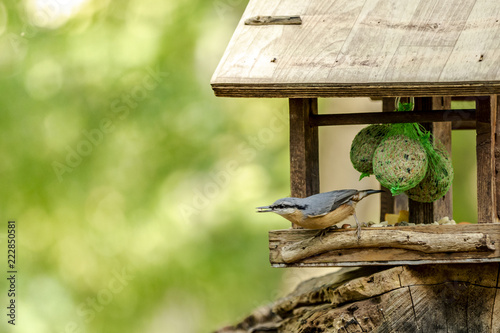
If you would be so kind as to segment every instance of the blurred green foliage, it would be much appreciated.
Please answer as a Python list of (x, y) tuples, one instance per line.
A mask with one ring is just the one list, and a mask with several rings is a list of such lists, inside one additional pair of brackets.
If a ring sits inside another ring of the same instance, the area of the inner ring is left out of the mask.
[[(477, 170), (475, 149), (476, 147), (476, 132), (473, 130), (459, 130), (452, 132), (452, 161), (454, 169), (454, 182), (452, 187), (453, 193), (453, 217), (458, 223), (463, 221), (477, 223), (477, 183), (476, 178)], [(475, 108), (475, 101), (452, 101), (452, 109), (471, 109)]]
[[(217, 99), (208, 83), (246, 4), (244, 0), (133, 1), (9, 1), (0, 2), (0, 126), (1, 220), (15, 219), (18, 223), (18, 321), (15, 328), (7, 326), (4, 314), (0, 327), (2, 332), (208, 332), (244, 316), (252, 309), (276, 298), (281, 292), (283, 270), (269, 268), (267, 230), (288, 227), (277, 215), (263, 219), (254, 215), (254, 207), (271, 202), (289, 192), (286, 114), (286, 100)], [(458, 153), (459, 161), (470, 161), (454, 167), (471, 168), (473, 162)], [(462, 136), (455, 139), (465, 146), (471, 138)], [(5, 302), (6, 281), (2, 278), (0, 285)], [(460, 210), (467, 200), (456, 198)], [(0, 234), (3, 245), (7, 227)]]
[[(255, 216), (254, 207), (268, 203), (288, 191), (288, 163), (286, 125), (259, 138), (259, 131), (270, 127), (271, 118), (282, 119), (287, 102), (216, 99), (208, 82), (246, 5), (245, 0), (131, 1), (49, 1), (45, 8), (42, 1), (0, 2), (0, 108), (1, 188), (1, 220), (15, 219), (18, 223), (18, 325), (13, 329), (7, 325), (3, 313), (0, 332), (208, 332), (242, 317), (255, 307), (271, 300), (280, 292), (282, 270), (271, 268), (268, 262), (267, 229), (288, 226), (276, 218), (268, 226)], [(1, 279), (2, 299), (6, 301), (6, 281)]]

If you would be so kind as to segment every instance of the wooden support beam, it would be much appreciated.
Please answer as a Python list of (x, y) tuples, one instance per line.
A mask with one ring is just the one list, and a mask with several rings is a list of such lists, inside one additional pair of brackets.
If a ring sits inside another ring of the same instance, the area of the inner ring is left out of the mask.
[[(430, 111), (431, 109), (420, 110), (407, 113), (394, 112), (394, 103), (388, 114), (377, 112), (370, 112), (339, 114), (329, 114), (313, 115), (311, 118), (311, 124), (314, 126), (327, 126), (350, 125), (375, 124), (380, 123), (388, 124), (393, 123), (410, 123), (417, 122), (421, 123), (434, 122), (451, 122), (455, 123), (457, 128), (466, 127), (470, 127), (473, 123), (475, 119), (475, 109), (461, 109), (451, 110), (451, 104), (445, 109), (439, 109), (435, 111)], [(440, 101), (445, 97), (437, 97), (435, 101)], [(387, 100), (392, 100), (395, 98), (387, 98)]]
[[(500, 121), (497, 121), (496, 125), (495, 140), (494, 157), (495, 155), (495, 179), (496, 193), (497, 213), (496, 211), (497, 216), (497, 220), (500, 220), (500, 138), (498, 134), (500, 133)], [(500, 95), (496, 95), (496, 119), (500, 119), (500, 105), (499, 98), (500, 100)]]
[(318, 137), (318, 128), (310, 126), (310, 116), (318, 113), (317, 99), (313, 98), (305, 99), (289, 99), (290, 119), (290, 155), (291, 195), (294, 197), (306, 197), (318, 193), (320, 189), (319, 182), (319, 160)]
[[(452, 130), (452, 122), (435, 122), (431, 124), (431, 130), (434, 140), (438, 140), (446, 150), (452, 159), (452, 138), (451, 134)], [(434, 221), (437, 221), (444, 217), (448, 216), (451, 220), (453, 217), (453, 211), (452, 186), (444, 196), (433, 203), (434, 217)], [(436, 110), (446, 110), (451, 108), (451, 97), (432, 97), (432, 107)]]
[(476, 97), (476, 131), (477, 177), (478, 223), (490, 223), (498, 221), (496, 202), (497, 192), (496, 194), (495, 149), (495, 134), (497, 126), (496, 120), (497, 110), (497, 99), (495, 94), (491, 96), (484, 96)]
[(471, 121), (466, 120), (468, 121), (452, 121), (452, 129), (455, 130), (475, 130), (476, 128), (476, 124), (475, 120), (469, 120)]

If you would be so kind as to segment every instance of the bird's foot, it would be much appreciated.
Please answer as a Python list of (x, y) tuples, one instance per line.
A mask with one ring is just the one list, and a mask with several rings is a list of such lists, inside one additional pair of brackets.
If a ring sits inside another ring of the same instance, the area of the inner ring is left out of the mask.
[(330, 231), (338, 229), (338, 227), (334, 225), (320, 230), (314, 237), (313, 235), (313, 239), (319, 237), (320, 241), (322, 242), (323, 237), (327, 235)]
[(361, 225), (358, 219), (357, 218), (356, 214), (354, 212), (353, 216), (356, 222), (357, 226), (357, 238), (358, 242), (359, 242), (361, 235)]

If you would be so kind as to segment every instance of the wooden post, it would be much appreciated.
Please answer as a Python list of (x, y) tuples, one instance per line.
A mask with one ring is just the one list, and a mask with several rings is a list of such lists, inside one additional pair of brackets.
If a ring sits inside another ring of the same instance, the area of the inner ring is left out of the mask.
[(495, 154), (495, 139), (497, 107), (497, 101), (496, 94), (492, 96), (486, 96), (476, 97), (476, 132), (477, 176), (477, 189), (478, 211), (478, 223), (488, 223), (497, 222), (496, 191)]
[[(496, 203), (500, 203), (500, 139), (497, 138), (497, 133), (500, 133), (500, 122), (497, 121), (496, 127), (495, 140), (495, 148), (494, 152), (495, 160), (495, 175), (496, 179), (495, 183), (496, 189)], [(500, 95), (496, 95), (496, 118), (499, 119), (500, 117), (500, 106), (499, 97)], [(497, 210), (496, 214), (497, 222), (500, 218), (500, 204), (497, 205)]]
[[(439, 141), (447, 151), (450, 157), (452, 157), (452, 138), (451, 134), (452, 130), (452, 122), (436, 122), (431, 124), (431, 129), (434, 139)], [(448, 216), (451, 220), (453, 217), (453, 192), (452, 185), (445, 196), (433, 202), (434, 216), (434, 220), (439, 220), (444, 217)], [(451, 110), (451, 97), (434, 97), (432, 101), (432, 110)]]
[(319, 161), (318, 138), (318, 128), (311, 126), (309, 119), (311, 114), (317, 114), (318, 110), (316, 98), (298, 98), (289, 100), (290, 118), (290, 155), (291, 195), (294, 197), (304, 197), (319, 193), (320, 188), (319, 183)]

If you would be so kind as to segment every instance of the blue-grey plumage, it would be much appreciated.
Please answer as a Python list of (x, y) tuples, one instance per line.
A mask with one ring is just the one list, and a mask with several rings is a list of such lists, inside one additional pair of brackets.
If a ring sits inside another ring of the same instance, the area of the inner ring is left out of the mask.
[(357, 229), (358, 239), (360, 235), (361, 226), (355, 214), (355, 207), (358, 201), (371, 194), (384, 192), (380, 190), (363, 190), (347, 189), (327, 192), (314, 195), (304, 198), (296, 198), (292, 197), (279, 199), (271, 205), (257, 208), (259, 212), (273, 212), (279, 214), (293, 223), (308, 229), (324, 229), (334, 225), (344, 220), (352, 215), (357, 223)]

